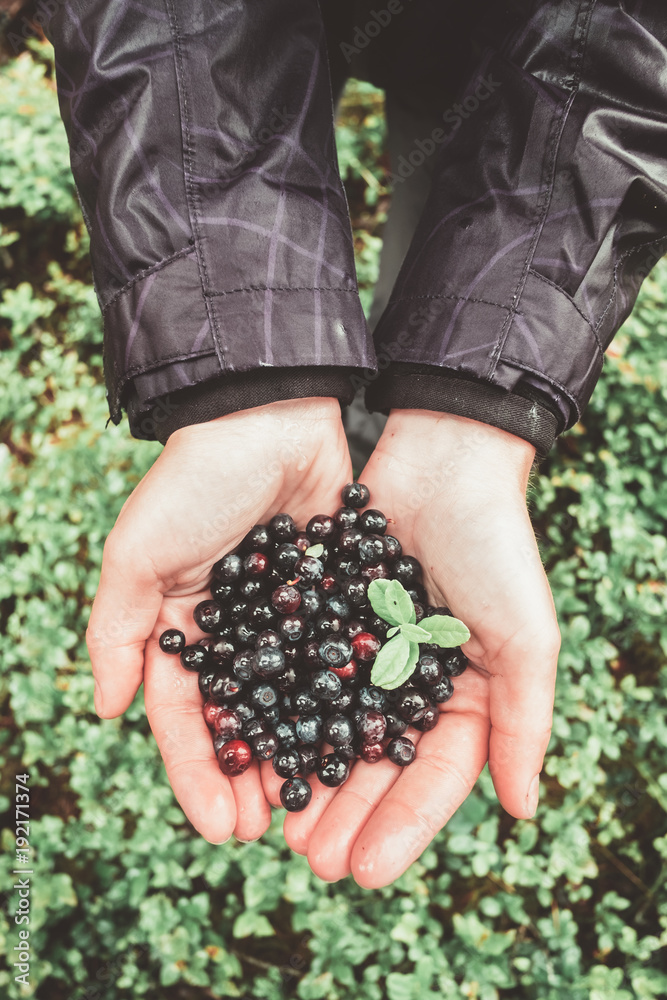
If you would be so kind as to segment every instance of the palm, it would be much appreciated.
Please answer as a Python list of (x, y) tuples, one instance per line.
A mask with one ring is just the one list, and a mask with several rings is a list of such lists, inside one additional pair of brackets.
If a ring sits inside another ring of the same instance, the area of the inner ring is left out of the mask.
[(204, 635), (192, 622), (192, 607), (209, 595), (210, 565), (238, 543), (251, 526), (285, 510), (302, 524), (315, 512), (333, 508), (342, 484), (350, 479), (350, 463), (336, 401), (319, 400), (277, 404), (188, 428), (172, 437), (161, 456), (128, 500), (106, 545), (99, 591), (91, 615), (88, 638), (95, 676), (105, 695), (101, 714), (110, 718), (126, 710), (143, 678), (147, 714), (163, 757), (171, 785), (188, 818), (207, 839), (220, 843), (233, 834), (247, 840), (259, 837), (269, 824), (270, 814), (256, 763), (243, 775), (230, 781), (220, 773), (202, 714), (196, 675), (183, 672), (177, 660), (160, 652), (157, 640), (166, 627), (182, 628), (189, 643)]
[(285, 833), (292, 848), (307, 855), (313, 869), (325, 879), (337, 879), (351, 872), (360, 884), (374, 888), (392, 882), (421, 852), (469, 793), (487, 759), (500, 801), (516, 817), (531, 814), (526, 802), (527, 788), (539, 770), (549, 737), (557, 639), (553, 606), (522, 497), (515, 490), (487, 489), (452, 468), (434, 490), (431, 452), (419, 453), (419, 435), (410, 435), (403, 449), (391, 421), (362, 476), (375, 503), (394, 519), (392, 527), (407, 553), (417, 556), (425, 570), (425, 586), (434, 605), (447, 604), (469, 627), (473, 636), (464, 648), (472, 664), (455, 683), (455, 696), (441, 708), (445, 717), (435, 729), (425, 734), (407, 733), (420, 742), (416, 763), (402, 772), (386, 761), (371, 765), (358, 761), (349, 780), (338, 791), (316, 787), (309, 810), (286, 818)]

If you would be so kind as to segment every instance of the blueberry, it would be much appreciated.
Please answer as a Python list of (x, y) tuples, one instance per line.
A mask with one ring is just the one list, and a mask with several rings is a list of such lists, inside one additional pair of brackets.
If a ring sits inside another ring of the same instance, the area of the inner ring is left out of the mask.
[(300, 715), (308, 715), (316, 712), (321, 707), (321, 702), (319, 698), (314, 695), (312, 691), (306, 688), (301, 688), (293, 694), (293, 701), (295, 709)]
[(202, 631), (209, 633), (215, 632), (223, 617), (223, 610), (221, 605), (214, 600), (205, 600), (196, 605), (193, 614), (194, 621)]
[(243, 721), (255, 717), (256, 714), (255, 709), (245, 698), (241, 698), (233, 702), (234, 711), (240, 716)]
[(307, 589), (321, 580), (324, 573), (324, 563), (319, 559), (312, 556), (303, 555), (297, 560), (294, 570), (303, 589)]
[(352, 507), (356, 509), (365, 507), (368, 503), (370, 499), (370, 490), (364, 485), (356, 481), (345, 486), (341, 492), (342, 501), (345, 506)]
[(443, 659), (443, 673), (449, 677), (455, 677), (461, 675), (466, 669), (468, 665), (468, 658), (462, 653), (460, 649), (456, 649)]
[(351, 744), (354, 739), (355, 733), (355, 728), (351, 719), (343, 714), (337, 713), (327, 717), (324, 723), (323, 735), (325, 741), (333, 746), (337, 746), (345, 744)]
[(336, 746), (335, 751), (337, 755), (347, 760), (352, 760), (360, 756), (358, 748), (358, 741), (355, 737), (354, 743), (340, 744)]
[(252, 624), (258, 628), (258, 631), (262, 631), (276, 623), (278, 616), (275, 610), (269, 600), (261, 600), (253, 604), (249, 611), (249, 619)]
[(229, 606), (226, 610), (226, 616), (231, 622), (235, 624), (247, 618), (250, 606), (248, 601), (236, 598)]
[(281, 693), (285, 693), (295, 691), (300, 679), (295, 666), (292, 664), (287, 666), (281, 674), (277, 677), (276, 682), (278, 688)]
[(253, 754), (256, 758), (263, 761), (271, 759), (278, 749), (278, 741), (275, 735), (270, 732), (257, 735), (250, 740)]
[(297, 587), (284, 584), (274, 590), (271, 596), (271, 605), (281, 614), (290, 614), (297, 611), (301, 603), (301, 594)]
[(344, 627), (344, 622), (342, 618), (331, 609), (328, 609), (315, 620), (314, 625), (315, 635), (321, 639), (331, 634), (339, 634), (343, 633)]
[(439, 719), (439, 711), (434, 705), (429, 704), (426, 709), (424, 715), (413, 723), (414, 727), (420, 731), (425, 732), (435, 728)]
[(393, 536), (384, 534), (386, 554), (386, 559), (393, 560), (400, 558), (402, 554), (402, 548), (400, 542)]
[(344, 636), (332, 634), (322, 641), (319, 648), (319, 656), (323, 663), (330, 667), (342, 667), (352, 659), (353, 652), (353, 648), (350, 642)]
[(246, 575), (250, 577), (259, 577), (269, 572), (269, 560), (266, 554), (259, 552), (252, 552), (243, 559), (243, 567)]
[(276, 725), (280, 719), (281, 714), (279, 705), (277, 702), (276, 704), (265, 708), (262, 711), (262, 715), (269, 727), (271, 731), (274, 731)]
[(245, 647), (253, 645), (259, 633), (259, 629), (254, 625), (246, 621), (240, 621), (235, 628), (235, 640), (238, 645)]
[(408, 723), (404, 720), (395, 712), (391, 711), (387, 711), (385, 714), (386, 726), (386, 736), (393, 737), (401, 735), (405, 732), (408, 727)]
[(396, 704), (396, 710), (401, 717), (409, 723), (413, 723), (423, 717), (429, 704), (428, 700), (422, 692), (416, 689), (407, 689), (402, 694)]
[(280, 799), (283, 806), (287, 811), (294, 812), (301, 811), (306, 808), (311, 799), (312, 791), (308, 782), (303, 778), (299, 776), (295, 776), (286, 780), (281, 787), (280, 792)]
[(364, 532), (358, 528), (351, 528), (343, 531), (340, 536), (338, 544), (339, 552), (341, 556), (345, 555), (349, 557), (355, 558), (357, 554), (360, 541), (364, 538)]
[(351, 612), (350, 604), (342, 594), (331, 594), (326, 600), (327, 609), (345, 621), (349, 619)]
[(326, 605), (326, 599), (322, 593), (314, 589), (311, 589), (301, 592), (301, 601), (300, 612), (309, 618), (313, 618), (322, 613)]
[(324, 514), (314, 515), (308, 523), (306, 527), (306, 533), (315, 543), (324, 541), (332, 537), (336, 530), (336, 524), (334, 520), (331, 516)]
[(208, 697), (210, 684), (216, 673), (216, 669), (208, 666), (199, 672), (198, 677), (198, 684), (200, 692), (204, 697)]
[(359, 512), (355, 508), (349, 507), (340, 507), (333, 516), (336, 527), (343, 530), (354, 527), (358, 524), (360, 516)]
[(350, 579), (359, 575), (361, 568), (360, 562), (352, 555), (345, 554), (337, 560), (335, 566), (336, 574), (342, 585)]
[(406, 766), (412, 763), (416, 755), (416, 749), (414, 744), (409, 738), (402, 736), (398, 736), (391, 740), (386, 749), (387, 757), (395, 764), (402, 766)]
[(302, 554), (297, 546), (291, 543), (285, 543), (276, 547), (273, 557), (273, 563), (281, 578), (287, 579), (291, 579), (295, 572), (295, 567), (296, 563)]
[(212, 570), (214, 576), (222, 582), (230, 584), (238, 580), (242, 577), (243, 569), (243, 565), (241, 557), (233, 552), (224, 556), (213, 565)]
[(220, 704), (228, 700), (233, 699), (240, 693), (241, 687), (241, 681), (232, 674), (225, 671), (217, 671), (210, 684), (209, 693), (210, 698)]
[(260, 677), (264, 679), (274, 678), (281, 674), (285, 668), (285, 659), (284, 652), (280, 649), (269, 646), (265, 646), (255, 651), (253, 667), (255, 673)]
[(302, 554), (311, 546), (311, 540), (305, 532), (302, 531), (297, 533), (292, 542), (297, 547)]
[(281, 747), (288, 748), (295, 747), (298, 741), (296, 731), (295, 723), (288, 719), (280, 719), (274, 728), (275, 734), (279, 741)]
[(298, 750), (300, 761), (300, 770), (304, 775), (314, 773), (319, 763), (319, 755), (317, 747), (313, 744), (308, 744), (304, 743), (298, 746)]
[(192, 644), (184, 647), (180, 654), (180, 660), (183, 667), (187, 670), (193, 672), (199, 672), (206, 668), (210, 663), (207, 650), (197, 644)]
[(383, 712), (386, 705), (386, 694), (384, 690), (374, 685), (362, 686), (358, 693), (358, 702), (361, 709), (365, 711), (376, 711)]
[(443, 669), (441, 664), (435, 656), (428, 654), (423, 654), (419, 657), (413, 678), (427, 685), (437, 684), (442, 679), (443, 673)]
[(268, 553), (272, 545), (272, 539), (268, 529), (265, 525), (258, 524), (251, 529), (244, 538), (241, 543), (241, 548), (246, 552), (259, 552)]
[(278, 692), (276, 688), (270, 684), (265, 682), (255, 686), (251, 693), (251, 702), (256, 708), (261, 709), (269, 708), (276, 704), (278, 700)]
[(441, 704), (449, 700), (452, 696), (454, 692), (454, 688), (451, 679), (447, 676), (443, 676), (440, 682), (434, 685), (429, 688), (429, 695), (436, 703)]
[(339, 695), (328, 703), (329, 708), (335, 712), (346, 713), (355, 703), (355, 696), (354, 691), (347, 686), (344, 686)]
[(421, 579), (422, 571), (420, 563), (414, 558), (407, 556), (402, 556), (394, 561), (393, 568), (395, 578), (407, 588)]
[(317, 776), (321, 783), (329, 787), (335, 787), (339, 786), (348, 778), (351, 766), (349, 761), (336, 753), (332, 753), (321, 757), (317, 771)]
[(384, 514), (379, 510), (368, 508), (361, 514), (360, 521), (360, 528), (367, 534), (384, 535), (387, 527), (387, 520)]
[[(360, 608), (365, 606), (368, 602), (367, 592), (368, 584), (362, 577), (354, 577), (345, 582), (343, 589), (346, 597), (352, 607)], [(385, 622), (386, 630), (390, 626)]]
[(312, 674), (310, 680), (312, 692), (318, 697), (325, 701), (330, 701), (337, 697), (340, 693), (342, 689), (342, 682), (340, 678), (331, 671), (326, 670), (317, 671)]
[(238, 587), (238, 592), (241, 597), (251, 602), (259, 599), (266, 591), (264, 580), (262, 577), (246, 578)]
[(255, 716), (243, 721), (242, 728), (243, 735), (248, 741), (259, 735), (268, 732), (268, 724), (263, 718), (259, 718)]
[(186, 645), (185, 634), (177, 629), (168, 629), (161, 634), (159, 641), (159, 645), (161, 650), (166, 653), (173, 654), (180, 654)]
[(266, 647), (281, 648), (282, 644), (282, 637), (274, 630), (268, 629), (261, 632), (258, 636), (255, 643), (255, 648), (258, 650)]
[(304, 637), (306, 629), (306, 620), (304, 616), (293, 614), (282, 618), (279, 626), (281, 635), (285, 641), (292, 643), (298, 642)]
[(384, 737), (386, 729), (386, 720), (384, 714), (377, 710), (370, 709), (363, 711), (358, 717), (356, 723), (356, 727), (364, 742), (369, 743), (380, 742)]
[(362, 565), (360, 577), (368, 584), (374, 580), (379, 579), (390, 579), (390, 573), (387, 566), (383, 561), (375, 565)]
[(295, 724), (296, 732), (299, 740), (303, 743), (307, 743), (318, 744), (321, 739), (323, 723), (322, 717), (319, 713), (310, 715), (300, 715)]
[(232, 671), (237, 679), (243, 682), (251, 679), (253, 675), (253, 671), (254, 655), (251, 650), (243, 650), (235, 655), (232, 664)]
[(295, 522), (289, 514), (283, 513), (278, 513), (269, 521), (269, 531), (274, 541), (279, 543), (290, 542), (297, 534), (297, 528)]
[(298, 751), (294, 748), (288, 748), (280, 746), (273, 757), (272, 764), (275, 773), (284, 778), (294, 777), (300, 769), (300, 760)]

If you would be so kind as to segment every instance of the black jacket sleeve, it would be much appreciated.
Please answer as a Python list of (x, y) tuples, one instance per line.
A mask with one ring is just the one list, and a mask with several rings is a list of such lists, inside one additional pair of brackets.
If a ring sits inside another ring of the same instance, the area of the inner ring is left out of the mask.
[(381, 373), (367, 389), (367, 404), (371, 410), (407, 407), (440, 410), (487, 421), (528, 439), (544, 455), (557, 433), (577, 422), (601, 373), (604, 350), (631, 309), (643, 279), (667, 248), (667, 7), (663, 0), (543, 0), (532, 5), (532, 14), (497, 48), (489, 47), (461, 99), (444, 113), (442, 129), (415, 144), (415, 157), (441, 148), (432, 192), (374, 339)]
[(70, 144), (72, 167), (90, 238), (94, 282), (104, 317), (106, 378), (111, 416), (117, 424), (126, 405), (134, 436), (164, 439), (177, 426), (261, 403), (304, 395), (334, 395), (346, 402), (352, 395), (349, 373), (376, 364), (357, 291), (349, 216), (335, 156), (331, 91), (317, 0), (192, 0), (145, 0), (139, 5), (98, 0), (68, 0), (50, 17), (47, 32), (55, 47), (59, 101)]

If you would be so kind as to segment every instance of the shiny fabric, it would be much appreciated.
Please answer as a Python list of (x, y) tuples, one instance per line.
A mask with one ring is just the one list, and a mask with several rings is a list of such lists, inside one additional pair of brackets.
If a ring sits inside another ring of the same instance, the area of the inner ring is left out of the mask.
[[(158, 396), (217, 380), (224, 396), (225, 373), (327, 365), (380, 374), (373, 387), (388, 406), (404, 365), (415, 364), (525, 396), (535, 392), (564, 427), (578, 420), (600, 373), (605, 347), (633, 306), (639, 285), (667, 246), (667, 6), (663, 0), (570, 0), (492, 5), (449, 3), (454, 34), (447, 37), (430, 0), (393, 1), (391, 24), (367, 31), (367, 5), (346, 4), (350, 23), (328, 28), (330, 52), (340, 53), (342, 41), (368, 38), (360, 48), (382, 84), (414, 107), (428, 82), (430, 103), (438, 66), (406, 80), (406, 66), (438, 59), (429, 25), (443, 36), (443, 54), (458, 49), (459, 96), (452, 100), (452, 79), (442, 79), (440, 135), (417, 136), (403, 171), (427, 155), (436, 163), (432, 190), (388, 305), (371, 342), (358, 299), (349, 219), (334, 150), (331, 88), (321, 11), (315, 0), (141, 0), (67, 0), (52, 16), (46, 30), (55, 44), (60, 105), (72, 152), (72, 166), (89, 231), (95, 284), (105, 320), (105, 370), (113, 420), (131, 394), (134, 427)], [(404, 59), (379, 57), (400, 39), (401, 15), (406, 18)]]

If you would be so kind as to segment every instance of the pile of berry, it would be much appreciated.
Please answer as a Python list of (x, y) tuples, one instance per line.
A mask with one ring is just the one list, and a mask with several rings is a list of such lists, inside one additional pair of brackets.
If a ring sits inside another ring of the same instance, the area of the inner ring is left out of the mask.
[[(286, 810), (299, 811), (307, 806), (312, 792), (306, 777), (314, 772), (323, 784), (334, 788), (346, 781), (355, 758), (374, 763), (385, 755), (398, 766), (407, 766), (415, 759), (416, 745), (404, 734), (410, 724), (422, 732), (434, 728), (439, 718), (438, 706), (453, 696), (452, 678), (464, 672), (468, 661), (462, 652), (419, 640), (412, 657), (417, 663), (408, 679), (389, 690), (371, 683), (371, 669), (391, 630), (391, 622), (376, 613), (369, 598), (368, 587), (376, 580), (397, 580), (415, 624), (433, 615), (451, 615), (447, 609), (428, 607), (419, 561), (403, 555), (399, 541), (387, 533), (387, 519), (379, 510), (365, 509), (371, 496), (366, 486), (355, 482), (342, 489), (343, 506), (333, 515), (315, 515), (301, 532), (288, 514), (277, 514), (267, 525), (255, 525), (235, 551), (224, 556), (212, 568), (211, 598), (194, 608), (194, 620), (207, 637), (189, 646), (181, 630), (169, 629), (159, 638), (162, 651), (179, 655), (185, 669), (198, 672), (205, 719), (212, 732), (220, 769), (229, 777), (244, 773), (254, 759), (271, 760), (276, 774), (286, 779), (279, 795)], [(423, 631), (414, 624), (404, 626), (412, 639)], [(324, 742), (334, 748), (332, 753), (320, 753)]]

